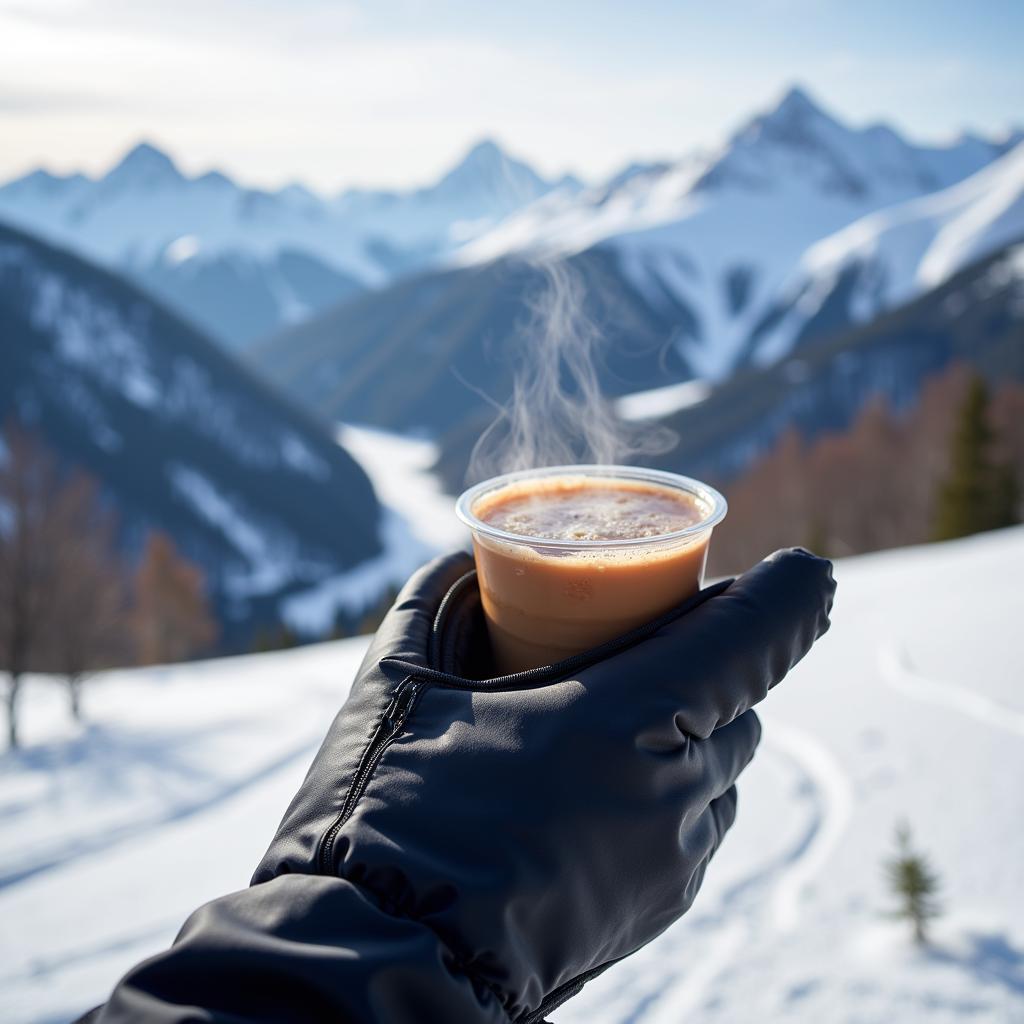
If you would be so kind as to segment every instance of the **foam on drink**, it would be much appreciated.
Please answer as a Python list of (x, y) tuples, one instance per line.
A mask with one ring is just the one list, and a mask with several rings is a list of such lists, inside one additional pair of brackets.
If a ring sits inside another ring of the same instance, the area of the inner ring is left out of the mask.
[(483, 499), (472, 509), (478, 518), (506, 532), (528, 537), (567, 541), (594, 540), (633, 540), (673, 533), (699, 522), (702, 517), (692, 498), (680, 492), (645, 483), (622, 481), (613, 484), (576, 478), (556, 478), (511, 485)]

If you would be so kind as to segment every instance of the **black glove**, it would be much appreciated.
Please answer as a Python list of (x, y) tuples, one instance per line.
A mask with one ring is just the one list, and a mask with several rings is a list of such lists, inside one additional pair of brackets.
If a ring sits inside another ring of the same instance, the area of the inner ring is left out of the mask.
[(427, 925), (468, 978), (492, 993), (513, 1021), (537, 1021), (594, 975), (653, 939), (690, 907), (709, 861), (736, 815), (735, 779), (754, 754), (761, 728), (750, 711), (827, 628), (834, 586), (829, 563), (800, 550), (778, 553), (732, 584), (715, 585), (669, 615), (603, 647), (551, 667), (479, 682), (473, 657), (486, 650), (475, 577), (465, 556), (442, 559), (420, 571), (408, 584), (379, 630), (345, 704), (253, 881), (260, 883), (286, 872), (338, 874), (366, 890), (386, 912)]
[(471, 561), (463, 555), (438, 560), (409, 581), (375, 637), (350, 693), (253, 879), (253, 888), (216, 900), (193, 915), (172, 948), (132, 970), (90, 1021), (330, 1021), (391, 1023), (537, 1022), (595, 975), (657, 936), (690, 907), (709, 861), (736, 815), (735, 779), (753, 755), (761, 728), (750, 709), (826, 631), (834, 587), (829, 563), (799, 550), (776, 554), (734, 582), (715, 585), (664, 617), (593, 651), (547, 668), (488, 680), (488, 648)]

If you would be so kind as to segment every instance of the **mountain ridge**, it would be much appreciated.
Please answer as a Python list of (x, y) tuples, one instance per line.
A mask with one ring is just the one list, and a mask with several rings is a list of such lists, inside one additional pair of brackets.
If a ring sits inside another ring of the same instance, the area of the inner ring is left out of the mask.
[[(435, 265), (459, 266), (537, 249), (564, 255), (601, 244), (617, 247), (640, 288), (655, 294), (681, 287), (680, 301), (694, 309), (698, 325), (688, 358), (701, 375), (726, 375), (759, 318), (750, 310), (777, 284), (759, 236), (782, 242), (781, 273), (786, 273), (808, 245), (876, 208), (951, 184), (982, 166), (1010, 141), (968, 134), (945, 146), (911, 142), (887, 124), (850, 127), (799, 85), (739, 125), (718, 149), (662, 162), (626, 165), (604, 181), (587, 187), (571, 175), (548, 179), (488, 137), (480, 139), (434, 180), (406, 190), (350, 188), (329, 196), (296, 181), (275, 189), (248, 186), (215, 169), (189, 176), (154, 141), (139, 141), (100, 176), (57, 175), (38, 169), (0, 186), (0, 217), (126, 273), (234, 349), (315, 315), (364, 288), (379, 288)], [(732, 252), (706, 269), (714, 280), (689, 288), (680, 276), (684, 265), (733, 236)], [(751, 299), (746, 310), (721, 308), (722, 289)], [(807, 211), (797, 205), (800, 188), (813, 199)], [(748, 239), (735, 238), (737, 224), (749, 223)], [(723, 218), (709, 209), (724, 202), (730, 212)], [(746, 278), (740, 292), (730, 280)]]
[(934, 288), (971, 263), (1024, 236), (1024, 142), (971, 176), (945, 189), (869, 214), (811, 246), (780, 291), (777, 303), (764, 316), (765, 329), (755, 329), (750, 340), (750, 357), (757, 363), (766, 364), (843, 326), (863, 323)]
[[(145, 140), (133, 146), (101, 176), (59, 175), (37, 169), (0, 186), (0, 216), (32, 233), (127, 274), (231, 347), (239, 347), (279, 326), (300, 319), (363, 288), (382, 285), (397, 273), (424, 263), (528, 201), (565, 182), (547, 180), (488, 140), (475, 146), (433, 184), (401, 192), (349, 191), (338, 197), (322, 196), (298, 181), (275, 190), (246, 187), (217, 169), (188, 177), (167, 153)], [(300, 257), (302, 273), (281, 268), (285, 253)]]
[(598, 248), (612, 252), (626, 278), (655, 305), (664, 304), (667, 295), (693, 312), (692, 323), (677, 340), (693, 375), (723, 381), (749, 357), (753, 337), (778, 302), (778, 296), (810, 247), (870, 213), (956, 184), (1003, 156), (1016, 137), (980, 141), (972, 136), (944, 146), (910, 143), (887, 125), (850, 126), (812, 100), (804, 90), (794, 88), (772, 107), (743, 123), (716, 152), (690, 155), (669, 166), (626, 178), (613, 190), (590, 189), (571, 197), (545, 196), (453, 253), (451, 265), (468, 266), (515, 255), (556, 260)]
[[(537, 261), (553, 260), (580, 271), (586, 297), (584, 315), (604, 333), (598, 376), (610, 399), (700, 379), (720, 384), (751, 365), (766, 365), (862, 320), (849, 307), (850, 275), (841, 274), (819, 297), (801, 278), (808, 255), (874, 218), (887, 222), (948, 202), (949, 194), (973, 197), (968, 214), (961, 218), (960, 257), (951, 252), (926, 284), (932, 289), (973, 259), (981, 258), (1024, 230), (1024, 203), (992, 204), (998, 191), (1024, 195), (1024, 149), (1022, 145), (941, 191), (920, 193), (915, 162), (862, 161), (877, 171), (873, 193), (865, 200), (862, 188), (832, 191), (831, 155), (795, 182), (781, 174), (770, 192), (724, 178), (715, 186), (700, 185), (708, 160), (694, 156), (682, 171), (643, 167), (624, 181), (622, 190), (652, 175), (686, 191), (681, 208), (670, 195), (667, 208), (684, 216), (558, 254), (532, 254), (518, 246), (492, 259), (466, 260), (406, 278), (376, 292), (366, 293), (255, 345), (248, 355), (255, 364), (330, 418), (388, 429), (445, 434), (461, 419), (470, 421), (511, 394), (512, 354), (529, 344), (528, 313), (545, 280)], [(911, 291), (878, 297), (870, 312), (878, 314), (913, 296)], [(822, 116), (797, 97), (796, 114), (817, 124)], [(955, 178), (964, 167), (958, 156), (946, 173)], [(776, 169), (793, 155), (775, 151)], [(886, 204), (893, 191), (909, 199)], [(546, 210), (556, 195), (534, 204)], [(597, 216), (615, 201), (602, 199)], [(987, 220), (969, 211), (988, 211)]]

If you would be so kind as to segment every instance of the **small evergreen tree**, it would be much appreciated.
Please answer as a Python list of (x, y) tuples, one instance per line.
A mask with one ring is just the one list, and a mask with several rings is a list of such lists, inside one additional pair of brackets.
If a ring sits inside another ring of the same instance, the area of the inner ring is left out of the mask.
[(909, 826), (904, 822), (896, 827), (897, 853), (886, 862), (885, 871), (891, 892), (897, 901), (897, 907), (890, 915), (896, 919), (909, 921), (912, 925), (914, 939), (919, 944), (926, 944), (928, 923), (941, 915), (941, 909), (937, 896), (940, 886), (938, 877), (924, 856), (913, 849)]
[(988, 389), (980, 377), (973, 377), (959, 412), (952, 436), (948, 474), (938, 487), (934, 528), (934, 540), (947, 540), (1018, 523), (1017, 509), (1018, 495), (1017, 481), (1010, 465), (994, 461), (992, 454), (993, 434), (988, 422), (989, 408)]

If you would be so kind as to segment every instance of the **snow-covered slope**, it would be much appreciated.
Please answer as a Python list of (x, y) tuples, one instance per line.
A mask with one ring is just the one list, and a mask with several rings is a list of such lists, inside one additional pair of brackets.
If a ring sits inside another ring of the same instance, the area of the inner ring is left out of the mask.
[[(112, 273), (0, 223), (0, 422), (13, 415), (38, 433), (63, 460), (94, 475), (116, 508), (126, 545), (137, 547), (146, 529), (158, 528), (170, 534), (179, 548), (202, 566), (229, 634), (233, 624), (242, 635), (225, 638), (246, 643), (245, 633), (259, 620), (279, 622), (275, 601), (284, 593), (347, 573), (375, 556), (383, 557), (380, 508), (365, 474), (320, 425), (303, 415), (185, 322)], [(349, 608), (354, 619), (364, 608)]]
[(766, 320), (771, 326), (755, 338), (751, 356), (760, 363), (771, 362), (790, 351), (795, 344), (848, 323), (864, 322), (945, 282), (965, 266), (1012, 242), (1024, 240), (1024, 142), (1002, 157), (961, 182), (946, 189), (872, 213), (809, 248), (791, 278), (783, 286), (775, 307)]
[(749, 339), (810, 246), (870, 212), (950, 186), (983, 167), (1006, 150), (1014, 140), (990, 141), (968, 136), (946, 147), (914, 145), (883, 124), (857, 130), (841, 123), (798, 88), (790, 90), (774, 109), (751, 120), (715, 154), (691, 156), (671, 166), (628, 175), (612, 188), (587, 190), (573, 196), (548, 195), (462, 248), (452, 259), (461, 264), (490, 260), (513, 252), (572, 253), (599, 245), (615, 251), (624, 274), (656, 309), (674, 301), (690, 307), (696, 316), (676, 340), (696, 376), (722, 379), (743, 359)]
[[(674, 929), (594, 982), (553, 1016), (561, 1024), (649, 1024), (765, 1022), (820, 1023), (1004, 1024), (1024, 1018), (1024, 796), (1024, 702), (1018, 634), (1020, 569), (1024, 567), (1024, 528), (953, 543), (840, 561), (833, 629), (765, 704), (763, 747), (741, 783), (739, 820), (710, 869), (694, 908)], [(66, 1020), (101, 1000), (124, 969), (170, 942), (185, 916), (201, 902), (245, 885), (347, 688), (366, 642), (357, 640), (256, 657), (104, 675), (85, 689), (86, 726), (72, 726), (56, 683), (31, 678), (24, 697), (25, 750), (0, 757), (0, 800), (5, 826), (0, 843), (0, 932), (4, 948), (0, 1016), (14, 1024)], [(935, 927), (935, 944), (925, 952), (912, 949), (905, 928), (890, 921), (881, 864), (891, 851), (894, 825), (905, 817), (942, 878), (945, 916)]]
[[(373, 286), (446, 251), (558, 185), (563, 192), (577, 187), (572, 181), (549, 182), (489, 141), (481, 142), (433, 186), (407, 192), (350, 191), (332, 200), (296, 184), (272, 192), (245, 188), (215, 170), (192, 179), (182, 173), (168, 155), (147, 142), (136, 146), (104, 176), (93, 181), (80, 174), (61, 177), (37, 170), (0, 188), (0, 217), (104, 263), (134, 273), (164, 297), (183, 302), (187, 311), (230, 340), (253, 337), (345, 297), (345, 283)], [(228, 301), (219, 326), (216, 312), (200, 304), (198, 314), (190, 307), (205, 290), (212, 291), (241, 263), (250, 280), (251, 303), (266, 299), (275, 311), (253, 330), (231, 321)], [(315, 262), (315, 267), (298, 276), (279, 264), (290, 253)]]
[(733, 478), (774, 445), (785, 432), (795, 430), (808, 442), (827, 434), (845, 434), (867, 402), (880, 402), (904, 414), (912, 411), (929, 380), (955, 363), (970, 368), (992, 383), (1024, 380), (1024, 242), (1008, 245), (956, 272), (939, 286), (864, 325), (850, 325), (836, 317), (834, 330), (803, 344), (784, 358), (746, 371), (703, 394), (699, 386), (631, 396), (619, 410), (642, 419), (645, 414), (660, 418), (673, 397), (678, 405), (663, 422), (677, 434), (678, 445), (658, 461), (666, 469), (721, 480)]
[[(487, 264), (411, 275), (381, 291), (370, 291), (251, 347), (246, 355), (261, 372), (325, 418), (440, 439), (450, 429), (479, 433), (495, 415), (490, 399), (503, 403), (511, 394), (517, 359), (532, 349), (531, 311), (550, 284), (542, 269), (510, 257)], [(625, 279), (611, 254), (593, 249), (570, 258), (570, 269), (579, 282), (585, 320), (601, 325), (601, 345), (597, 368), (604, 393), (613, 396), (650, 389), (688, 376), (688, 367), (671, 342), (691, 321), (688, 307), (668, 301), (655, 308)]]

